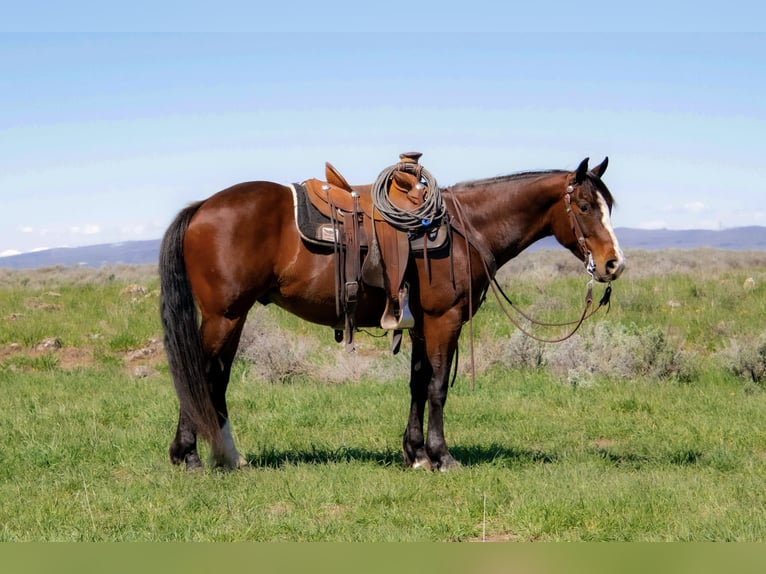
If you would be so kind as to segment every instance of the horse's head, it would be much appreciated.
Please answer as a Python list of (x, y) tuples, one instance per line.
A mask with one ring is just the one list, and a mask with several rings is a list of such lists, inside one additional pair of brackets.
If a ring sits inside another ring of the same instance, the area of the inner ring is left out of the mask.
[(585, 158), (567, 180), (567, 185), (563, 200), (566, 210), (565, 215), (566, 223), (558, 226), (557, 239), (588, 265), (588, 269), (597, 281), (608, 282), (617, 279), (624, 269), (625, 264), (623, 255), (611, 224), (610, 214), (615, 200), (601, 179), (608, 165), (608, 158), (591, 170), (588, 170), (588, 158)]

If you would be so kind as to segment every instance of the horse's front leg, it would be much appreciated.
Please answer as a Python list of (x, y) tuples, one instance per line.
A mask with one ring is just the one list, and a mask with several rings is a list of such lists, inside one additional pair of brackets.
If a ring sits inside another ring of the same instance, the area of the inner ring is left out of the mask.
[[(461, 328), (461, 322), (457, 313), (449, 313), (439, 318), (424, 316), (423, 337), (412, 335), (413, 345), (411, 379), (411, 403), (410, 416), (404, 439), (405, 463), (415, 468), (422, 467), (445, 471), (461, 466), (449, 452), (444, 435), (444, 422), (443, 415), (447, 396), (450, 372)], [(427, 434), (424, 442), (423, 428), (424, 408), (428, 403), (428, 421)]]
[(428, 387), (432, 374), (430, 363), (426, 358), (425, 343), (423, 336), (411, 331), (412, 350), (410, 384), (411, 402), (408, 423), (404, 433), (403, 442), (404, 465), (414, 468), (432, 469), (433, 465), (426, 451), (424, 433), (424, 418), (425, 406), (428, 396)]
[(456, 351), (462, 324), (458, 309), (453, 310), (439, 317), (424, 316), (424, 332), (426, 344), (426, 355), (431, 366), (432, 374), (428, 386), (428, 425), (426, 445), (426, 451), (435, 468), (443, 472), (459, 467), (460, 463), (453, 458), (448, 449), (444, 434), (444, 411), (449, 385), (449, 377), (453, 359)]

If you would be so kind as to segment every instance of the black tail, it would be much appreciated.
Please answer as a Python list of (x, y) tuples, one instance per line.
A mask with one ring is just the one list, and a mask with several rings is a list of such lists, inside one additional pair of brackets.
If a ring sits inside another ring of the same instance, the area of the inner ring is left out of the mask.
[(164, 335), (164, 345), (171, 374), (181, 407), (191, 418), (198, 434), (209, 442), (214, 452), (222, 452), (222, 438), (216, 410), (213, 404), (205, 372), (206, 368), (195, 300), (186, 271), (183, 250), (183, 240), (191, 219), (203, 202), (199, 202), (191, 205), (179, 213), (164, 235), (159, 254), (159, 270), (161, 290), (160, 299), (160, 312)]

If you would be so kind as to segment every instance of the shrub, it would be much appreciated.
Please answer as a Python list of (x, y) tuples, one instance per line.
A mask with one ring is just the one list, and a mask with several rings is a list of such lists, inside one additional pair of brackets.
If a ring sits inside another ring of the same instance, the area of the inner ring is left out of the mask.
[(583, 333), (579, 333), (559, 344), (547, 347), (544, 361), (553, 373), (579, 385), (583, 384), (588, 378), (603, 377), (624, 379), (643, 377), (661, 380), (678, 380), (687, 382), (695, 377), (693, 357), (667, 338), (661, 329), (654, 327), (639, 328), (635, 325), (627, 326), (602, 321)]
[(732, 339), (729, 345), (721, 352), (722, 360), (725, 368), (737, 376), (754, 383), (761, 385), (766, 377), (766, 331), (756, 340)]
[(488, 353), (490, 357), (497, 357), (492, 361), (508, 368), (514, 368), (535, 369), (546, 366), (546, 362), (545, 344), (535, 340), (519, 331), (514, 331), (509, 338), (500, 341), (497, 345), (497, 352)]
[(277, 383), (287, 383), (308, 375), (311, 370), (310, 364), (307, 360), (311, 351), (308, 340), (281, 329), (270, 320), (268, 310), (259, 307), (252, 310), (244, 327), (238, 350), (237, 358), (250, 364), (252, 373), (268, 382)]

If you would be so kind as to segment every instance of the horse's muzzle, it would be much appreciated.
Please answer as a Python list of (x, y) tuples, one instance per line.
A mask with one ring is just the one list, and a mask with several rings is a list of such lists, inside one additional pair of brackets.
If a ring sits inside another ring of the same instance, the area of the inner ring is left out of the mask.
[(621, 275), (625, 268), (625, 262), (623, 257), (617, 257), (607, 261), (604, 265), (603, 272), (597, 268), (593, 278), (600, 282), (610, 282), (616, 280)]

